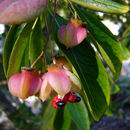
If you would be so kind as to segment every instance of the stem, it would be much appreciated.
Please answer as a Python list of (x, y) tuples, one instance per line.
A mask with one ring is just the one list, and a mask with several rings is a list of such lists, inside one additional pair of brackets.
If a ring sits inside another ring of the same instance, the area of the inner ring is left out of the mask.
[(77, 14), (75, 9), (71, 1), (69, 0), (68, 1), (70, 4), (73, 10), (75, 15), (75, 19), (77, 19)]
[(56, 14), (56, 12), (59, 2), (59, 0), (56, 0), (55, 4), (55, 8), (53, 16), (50, 27), (48, 34), (48, 36), (45, 44), (43, 50), (40, 55), (34, 62), (31, 66), (31, 68), (33, 68), (37, 62), (41, 59), (44, 54), (45, 51), (50, 37), (50, 35), (53, 25)]

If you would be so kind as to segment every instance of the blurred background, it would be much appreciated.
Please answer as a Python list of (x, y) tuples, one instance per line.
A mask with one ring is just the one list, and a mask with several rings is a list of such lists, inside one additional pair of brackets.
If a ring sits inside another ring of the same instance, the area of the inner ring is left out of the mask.
[[(129, 130), (130, 128), (130, 16), (129, 12), (125, 14), (119, 15), (115, 15), (93, 12), (92, 10), (91, 13), (98, 16), (101, 20), (111, 31), (117, 38), (121, 47), (123, 55), (123, 64), (121, 73), (118, 79), (118, 80), (115, 81), (111, 75), (109, 78), (110, 84), (112, 88), (111, 91), (111, 99), (110, 105), (106, 112), (99, 122), (93, 122), (91, 128), (93, 130)], [(43, 119), (44, 113), (45, 108), (49, 101), (42, 103), (38, 98), (34, 96), (30, 97), (24, 101), (14, 97), (9, 93), (6, 79), (3, 71), (2, 60), (4, 41), (10, 27), (0, 24), (0, 130), (15, 130), (19, 129), (28, 130), (28, 129), (33, 130), (37, 130), (41, 129), (44, 121)], [(66, 10), (66, 6), (63, 5), (58, 11), (59, 14), (66, 18), (66, 17), (70, 17), (70, 16), (69, 12), (63, 10)], [(48, 62), (51, 62), (51, 57), (49, 57), (50, 53), (50, 49), (49, 47), (46, 53)], [(54, 44), (55, 53), (58, 54), (58, 47)], [(104, 65), (107, 69), (107, 67), (104, 62)], [(110, 72), (108, 69), (108, 73), (112, 74)]]

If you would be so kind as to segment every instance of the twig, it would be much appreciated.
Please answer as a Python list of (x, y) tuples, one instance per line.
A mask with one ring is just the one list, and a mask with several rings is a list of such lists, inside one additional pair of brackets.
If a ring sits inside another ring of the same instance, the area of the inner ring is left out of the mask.
[(59, 0), (57, 0), (55, 3), (55, 8), (53, 16), (50, 27), (48, 34), (48, 36), (45, 44), (43, 50), (40, 55), (34, 62), (31, 66), (31, 68), (33, 68), (37, 62), (41, 59), (44, 54), (45, 51), (49, 40), (51, 31), (53, 26), (54, 20), (56, 15), (56, 11), (59, 3)]

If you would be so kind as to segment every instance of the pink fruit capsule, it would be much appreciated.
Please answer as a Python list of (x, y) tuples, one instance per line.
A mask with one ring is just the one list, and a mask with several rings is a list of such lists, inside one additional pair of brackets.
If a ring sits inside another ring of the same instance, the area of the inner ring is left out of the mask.
[(68, 48), (74, 47), (75, 46), (79, 44), (86, 38), (87, 33), (86, 26), (85, 28), (86, 23), (84, 23), (80, 20), (74, 19), (76, 20), (72, 20), (72, 18), (68, 23), (67, 25), (64, 25), (59, 28), (57, 35), (60, 42)]
[(38, 72), (34, 71), (31, 71), (26, 70), (22, 71), (22, 73), (18, 73), (11, 76), (9, 80), (8, 85), (9, 90), (12, 95), (18, 97), (22, 99), (28, 98), (28, 97), (33, 95), (39, 92), (41, 84), (41, 79)]
[(50, 0), (0, 0), (0, 23), (3, 24), (19, 24), (30, 21), (40, 15), (40, 14), (45, 8), (49, 1)]
[(48, 72), (43, 75), (42, 78), (42, 82), (39, 94), (40, 99), (44, 102), (51, 94), (53, 91), (57, 93), (57, 95), (61, 96), (62, 97), (63, 97), (71, 90), (75, 92), (77, 92), (81, 90), (81, 85), (79, 79), (71, 72), (67, 70), (63, 69), (61, 64), (54, 64), (48, 67)]

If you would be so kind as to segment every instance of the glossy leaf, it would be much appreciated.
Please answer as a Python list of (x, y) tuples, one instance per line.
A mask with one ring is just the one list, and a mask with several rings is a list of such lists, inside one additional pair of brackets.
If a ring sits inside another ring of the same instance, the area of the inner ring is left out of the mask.
[[(33, 64), (33, 63), (41, 53), (43, 49), (43, 41), (42, 36), (43, 38), (41, 26), (40, 19), (37, 19), (34, 26), (33, 25), (33, 29), (30, 37), (29, 49), (29, 53), (30, 63)], [(36, 69), (42, 69), (43, 67), (43, 61), (41, 58), (36, 64), (34, 67)]]
[(72, 64), (77, 72), (79, 76), (83, 87), (86, 93), (86, 97), (87, 103), (91, 113), (96, 120), (98, 120), (104, 112), (109, 103), (110, 94), (109, 89), (109, 85), (107, 76), (104, 68), (103, 65), (96, 54), (93, 49), (87, 41), (86, 41), (78, 46), (75, 47), (71, 49), (66, 49), (66, 47), (64, 45), (60, 44), (58, 40), (56, 35), (57, 31), (60, 26), (65, 24), (65, 22), (61, 17), (57, 16), (56, 17), (55, 22), (53, 28), (53, 35), (56, 42), (60, 48), (65, 54)]
[(120, 14), (128, 12), (129, 8), (129, 7), (124, 1), (120, 0), (70, 0), (73, 1), (75, 3), (87, 8), (90, 9), (97, 11), (99, 11), (107, 13), (111, 13)]
[(15, 44), (13, 48), (10, 56), (8, 68), (7, 74), (7, 78), (8, 80), (10, 76), (20, 71), (22, 60), (24, 53), (25, 50), (27, 46), (29, 36), (32, 30), (33, 22), (29, 23), (24, 27), (24, 28), (17, 39)]
[(89, 126), (90, 124), (88, 116), (88, 112), (86, 107), (83, 101), (83, 99), (81, 102), (77, 103), (69, 103), (67, 104), (68, 112), (69, 110), (71, 117), (72, 115), (72, 118), (75, 122), (78, 127), (82, 130), (89, 130)]
[(8, 65), (11, 53), (16, 40), (17, 40), (18, 37), (24, 26), (25, 25), (15, 25), (11, 26), (11, 27), (6, 37), (4, 45), (3, 54), (3, 62), (4, 72), (7, 77), (7, 75)]
[(89, 38), (91, 39), (95, 46), (97, 48), (104, 60), (107, 64), (111, 70), (115, 78), (116, 79), (117, 79), (120, 73), (122, 65), (122, 56), (121, 49), (119, 44), (112, 33), (109, 30), (96, 16), (93, 16), (85, 11), (81, 11), (77, 6), (76, 9), (80, 17), (83, 21), (87, 22), (87, 28), (90, 32)]

